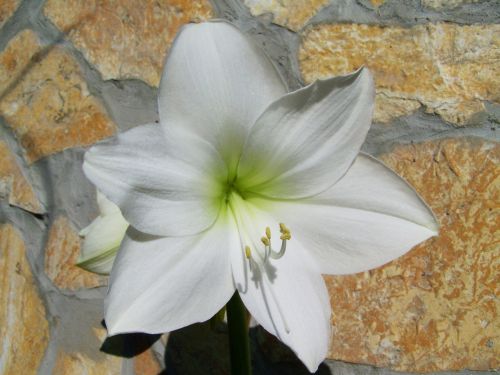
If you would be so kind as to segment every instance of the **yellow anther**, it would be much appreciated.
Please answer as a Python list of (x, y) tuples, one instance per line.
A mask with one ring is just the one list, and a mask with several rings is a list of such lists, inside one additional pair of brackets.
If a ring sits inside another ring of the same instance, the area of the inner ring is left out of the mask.
[(280, 227), (280, 231), (282, 235), (280, 238), (283, 240), (284, 239), (290, 239), (290, 233), (289, 229), (284, 225), (286, 224), (280, 223), (279, 225)]
[(283, 233), (280, 237), (281, 240), (286, 241), (284, 240), (289, 240), (291, 239), (291, 235), (290, 232), (285, 232), (287, 233)]
[(269, 239), (270, 241), (271, 237), (271, 231), (269, 227), (266, 227), (265, 232), (267, 239)]
[(279, 224), (280, 228), (280, 233), (282, 234), (280, 237), (281, 240), (290, 240), (291, 238), (290, 230), (284, 225), (286, 224), (281, 223)]
[(266, 246), (270, 246), (270, 241), (268, 237), (262, 237), (261, 239), (262, 243)]
[(251, 250), (249, 246), (245, 246), (245, 255), (247, 259), (250, 259), (251, 257)]

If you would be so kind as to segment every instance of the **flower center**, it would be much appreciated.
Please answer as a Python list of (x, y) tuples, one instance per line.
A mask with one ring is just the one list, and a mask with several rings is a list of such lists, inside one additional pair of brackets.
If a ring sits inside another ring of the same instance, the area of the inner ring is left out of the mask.
[[(259, 210), (251, 203), (243, 197), (238, 189), (236, 184), (229, 184), (225, 200), (237, 224), (242, 248), (244, 251), (247, 259), (256, 261), (260, 264), (265, 264), (271, 259), (279, 259), (285, 255), (287, 242), (291, 239), (291, 235), (290, 231), (285, 224), (279, 222), (279, 228), (281, 244), (280, 248), (274, 248), (272, 244), (271, 228), (265, 224), (272, 224), (272, 219), (270, 220), (268, 215)], [(259, 232), (258, 227), (265, 228), (264, 237)]]

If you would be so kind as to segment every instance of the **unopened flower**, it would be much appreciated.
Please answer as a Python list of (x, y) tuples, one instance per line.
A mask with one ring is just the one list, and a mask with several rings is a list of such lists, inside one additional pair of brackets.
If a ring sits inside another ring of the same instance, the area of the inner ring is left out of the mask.
[(123, 217), (118, 207), (98, 191), (97, 194), (97, 201), (100, 213), (98, 217), (88, 226), (80, 231), (80, 236), (83, 237), (83, 246), (77, 264), (80, 268), (96, 273), (106, 275), (110, 273), (115, 258), (128, 226), (127, 222)]
[(109, 293), (105, 302), (106, 322), (110, 334), (133, 332), (159, 333), (173, 330), (208, 319), (218, 312), (236, 290), (256, 321), (290, 347), (312, 372), (325, 357), (330, 339), (330, 300), (321, 274), (349, 274), (377, 267), (403, 254), (416, 244), (436, 234), (437, 225), (431, 211), (404, 181), (378, 161), (359, 152), (370, 125), (374, 101), (374, 84), (366, 68), (347, 75), (319, 81), (290, 93), (272, 64), (250, 40), (233, 26), (223, 21), (185, 26), (174, 43), (165, 66), (159, 92), (160, 124), (140, 126), (118, 136), (114, 144), (94, 146), (86, 155), (84, 169), (91, 181), (119, 206), (130, 225), (111, 273)]

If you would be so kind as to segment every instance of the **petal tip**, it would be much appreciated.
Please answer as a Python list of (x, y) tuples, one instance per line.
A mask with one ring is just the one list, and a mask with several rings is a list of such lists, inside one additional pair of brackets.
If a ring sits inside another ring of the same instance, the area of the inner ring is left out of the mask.
[(437, 220), (432, 220), (427, 227), (431, 231), (431, 235), (428, 237), (430, 238), (439, 236), (440, 228), (440, 226)]
[(310, 373), (315, 373), (317, 372), (320, 365), (322, 364), (326, 357), (326, 353), (325, 352), (325, 356), (307, 359), (300, 356), (298, 356), (301, 361), (306, 367)]
[(367, 81), (367, 82), (373, 89), (374, 92), (375, 90), (375, 82), (374, 77), (370, 69), (369, 69), (364, 66), (363, 66), (358, 70), (360, 71), (360, 75), (363, 79)]
[(90, 175), (90, 170), (91, 166), (95, 160), (96, 154), (97, 156), (97, 151), (95, 150), (96, 146), (94, 146), (87, 150), (84, 154), (84, 156), (82, 166), (83, 171), (87, 178), (90, 180), (89, 173)]
[(428, 238), (434, 237), (439, 235), (440, 227), (439, 221), (435, 213), (434, 212), (427, 203), (414, 189), (411, 185), (410, 185), (404, 180), (408, 185), (415, 193), (418, 197), (421, 203), (427, 210), (428, 215), (428, 219), (424, 222), (419, 225), (421, 225), (428, 229), (431, 233)]
[(105, 305), (104, 318), (106, 329), (109, 336), (113, 336), (119, 334), (129, 333), (132, 332), (131, 330), (119, 323), (124, 319), (121, 319), (114, 314), (110, 311), (109, 300), (109, 294), (104, 301)]
[(118, 335), (116, 334), (124, 333), (120, 331), (121, 330), (116, 329), (116, 326), (109, 323), (109, 321), (106, 317), (105, 319), (105, 323), (108, 337)]

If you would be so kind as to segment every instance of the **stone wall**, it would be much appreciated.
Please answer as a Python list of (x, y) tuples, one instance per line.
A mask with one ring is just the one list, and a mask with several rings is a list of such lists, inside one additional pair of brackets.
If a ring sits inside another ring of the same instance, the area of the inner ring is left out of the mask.
[[(499, 271), (500, 267), (500, 147), (498, 141), (500, 114), (500, 2), (496, 0), (156, 0), (1, 0), (0, 5), (0, 277), (0, 374), (228, 374), (226, 335), (222, 329), (214, 333), (205, 325), (193, 326), (161, 337), (138, 335), (107, 340), (101, 323), (107, 278), (86, 272), (74, 266), (82, 242), (77, 233), (97, 215), (94, 187), (84, 177), (81, 167), (83, 153), (89, 145), (137, 125), (157, 120), (156, 94), (164, 56), (181, 24), (215, 18), (229, 19), (255, 39), (274, 61), (292, 89), (316, 79), (349, 72), (364, 64), (373, 71), (377, 89), (375, 119), (363, 150), (378, 157), (408, 180), (433, 208), (441, 225), (440, 236), (427, 241), (384, 267), (357, 275), (325, 277), (331, 296), (333, 337), (328, 360), (320, 367), (319, 374), (385, 374), (430, 372), (452, 374), (486, 374), (500, 367)], [(295, 358), (261, 329), (251, 332), (257, 374), (306, 374)]]

